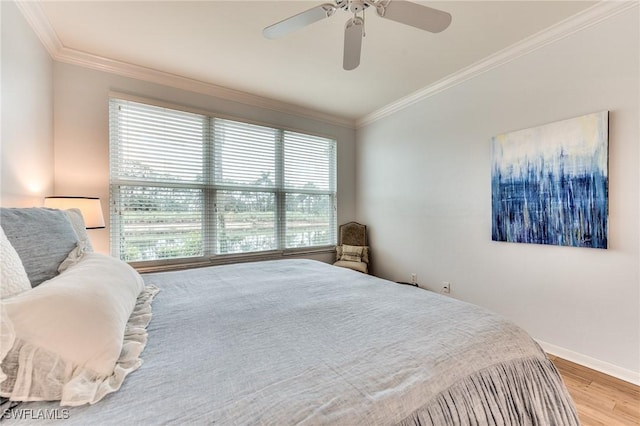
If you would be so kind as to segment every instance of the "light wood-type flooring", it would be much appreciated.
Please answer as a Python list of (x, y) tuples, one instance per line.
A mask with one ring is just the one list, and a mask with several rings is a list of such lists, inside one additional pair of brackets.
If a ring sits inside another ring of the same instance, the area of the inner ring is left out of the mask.
[(583, 426), (617, 426), (640, 425), (640, 387), (552, 355), (548, 355), (559, 371), (572, 397), (577, 408), (580, 420)]

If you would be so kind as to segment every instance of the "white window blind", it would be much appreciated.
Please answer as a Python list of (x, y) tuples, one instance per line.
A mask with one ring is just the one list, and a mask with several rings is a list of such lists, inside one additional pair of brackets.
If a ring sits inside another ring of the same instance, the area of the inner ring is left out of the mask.
[(112, 254), (126, 261), (151, 261), (285, 250), (305, 249), (335, 245), (336, 236), (336, 142), (330, 139), (269, 127), (165, 108), (132, 101), (112, 98), (110, 102), (111, 236)]

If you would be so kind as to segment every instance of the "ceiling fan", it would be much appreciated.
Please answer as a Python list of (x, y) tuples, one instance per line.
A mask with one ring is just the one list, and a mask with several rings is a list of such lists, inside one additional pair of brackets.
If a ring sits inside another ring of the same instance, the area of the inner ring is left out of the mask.
[(381, 17), (420, 29), (435, 33), (441, 32), (448, 27), (451, 22), (451, 15), (446, 12), (403, 0), (335, 0), (335, 3), (325, 3), (290, 17), (267, 27), (263, 30), (263, 34), (266, 38), (273, 39), (281, 37), (310, 24), (332, 16), (336, 10), (341, 9), (354, 14), (346, 23), (344, 41), (343, 67), (346, 71), (355, 69), (360, 63), (362, 40), (365, 34), (364, 29), (364, 13), (367, 8), (372, 7), (376, 9), (377, 14)]

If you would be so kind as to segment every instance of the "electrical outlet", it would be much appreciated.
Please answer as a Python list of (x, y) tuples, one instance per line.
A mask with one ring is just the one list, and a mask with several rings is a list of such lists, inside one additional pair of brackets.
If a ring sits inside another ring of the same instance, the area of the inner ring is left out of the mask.
[(450, 292), (450, 282), (443, 282), (442, 289), (442, 293), (449, 294)]
[(417, 275), (416, 273), (412, 273), (411, 276), (411, 284), (417, 284)]

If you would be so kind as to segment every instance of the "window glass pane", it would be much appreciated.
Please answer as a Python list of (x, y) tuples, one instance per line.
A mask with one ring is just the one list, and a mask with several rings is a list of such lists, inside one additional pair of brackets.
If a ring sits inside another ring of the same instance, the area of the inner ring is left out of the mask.
[(329, 191), (335, 189), (335, 141), (324, 138), (286, 131), (284, 131), (284, 185), (286, 189), (299, 189)]
[(214, 124), (215, 156), (214, 174), (216, 183), (227, 185), (259, 186), (274, 188), (276, 184), (276, 140), (278, 133), (277, 129), (227, 120), (215, 119)]
[(254, 252), (276, 249), (275, 193), (271, 192), (237, 191), (218, 191), (216, 201), (218, 254)]
[(286, 195), (286, 248), (321, 246), (334, 244), (335, 227), (331, 223), (331, 219), (333, 215), (333, 197), (329, 195), (309, 194), (299, 194), (291, 193)]
[(116, 225), (120, 231), (118, 239), (120, 258), (126, 261), (135, 261), (191, 257), (203, 255), (203, 194), (201, 190), (135, 186), (118, 186), (118, 210), (112, 217), (112, 226)]
[(127, 261), (146, 261), (325, 246), (336, 244), (336, 141), (326, 138), (119, 99), (111, 98), (109, 112), (110, 138), (111, 245), (113, 255)]
[(111, 139), (118, 142), (112, 146), (113, 153), (111, 167), (119, 179), (140, 180), (155, 182), (203, 182), (203, 152), (205, 117), (200, 115), (127, 101), (120, 101), (111, 105), (112, 115), (110, 126)]

